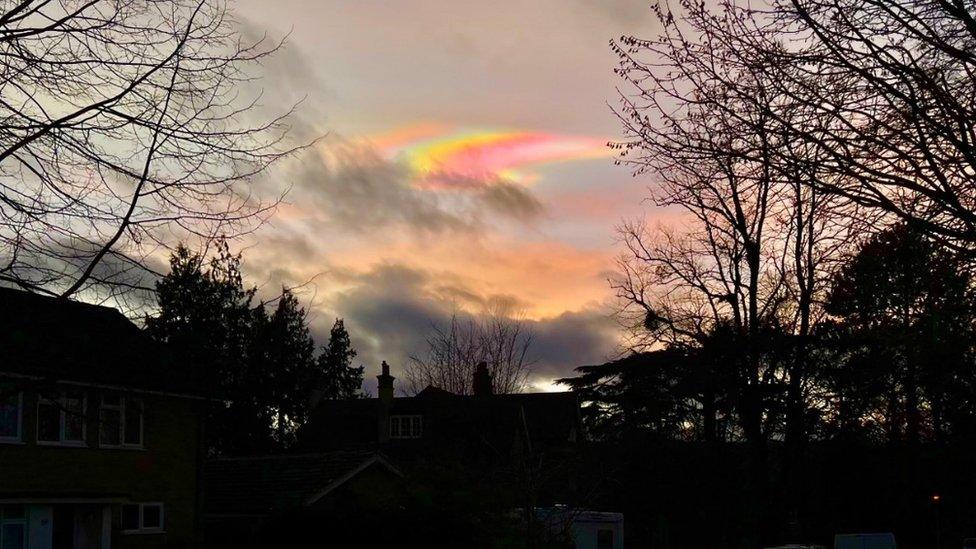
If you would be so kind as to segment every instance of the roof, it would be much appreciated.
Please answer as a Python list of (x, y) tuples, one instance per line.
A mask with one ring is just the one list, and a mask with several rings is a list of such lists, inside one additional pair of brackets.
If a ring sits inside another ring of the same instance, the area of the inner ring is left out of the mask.
[(200, 394), (199, 385), (188, 377), (190, 369), (176, 367), (178, 362), (173, 353), (162, 344), (154, 341), (116, 309), (0, 287), (0, 345), (5, 359), (0, 366), (0, 373), (36, 377), (61, 382), (70, 382), (185, 395)]
[(337, 451), (327, 453), (219, 458), (206, 462), (204, 479), (205, 513), (210, 516), (265, 516), (277, 510), (311, 505), (363, 471), (375, 465), (382, 467), (400, 477), (400, 472), (379, 453), (366, 451)]
[(434, 393), (426, 397), (419, 395), (415, 400), (434, 400), (442, 418), (450, 423), (455, 432), (464, 432), (474, 426), (481, 438), (494, 441), (496, 445), (504, 440), (511, 440), (515, 433), (527, 433), (531, 443), (557, 444), (566, 443), (579, 434), (579, 409), (577, 395), (572, 392), (541, 392), (537, 393), (518, 393), (483, 396), (461, 396), (450, 394)]
[[(579, 435), (580, 419), (577, 395), (573, 392), (499, 394), (486, 396), (458, 395), (429, 386), (414, 397), (396, 397), (386, 414), (424, 415), (424, 435), (447, 442), (470, 442), (472, 438), (489, 442), (494, 446), (513, 443), (517, 435), (527, 432), (532, 443), (563, 444)], [(311, 415), (309, 420), (299, 433), (299, 440), (302, 446), (309, 449), (362, 447), (378, 443), (377, 421), (383, 411), (378, 398), (323, 401)]]

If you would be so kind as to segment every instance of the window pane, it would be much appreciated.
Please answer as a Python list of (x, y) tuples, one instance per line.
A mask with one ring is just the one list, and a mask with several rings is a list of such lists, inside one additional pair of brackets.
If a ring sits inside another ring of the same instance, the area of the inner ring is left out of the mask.
[(147, 504), (143, 505), (142, 514), (143, 512), (142, 528), (162, 528), (162, 505)]
[[(17, 437), (20, 418), (19, 408), (20, 398), (19, 394), (8, 394), (0, 399), (0, 437), (10, 438)], [(5, 389), (0, 386), (0, 394), (4, 393)]]
[(26, 546), (26, 525), (22, 523), (4, 523), (0, 529), (0, 546), (4, 549), (24, 549)]
[(102, 409), (100, 412), (99, 430), (100, 434), (99, 439), (100, 443), (106, 445), (119, 445), (121, 442), (121, 414), (119, 410), (113, 409)]
[(412, 437), (418, 437), (422, 436), (422, 416), (417, 416), (413, 418), (413, 422)]
[(395, 438), (400, 436), (400, 426), (399, 417), (390, 417), (390, 437)]
[(38, 404), (38, 432), (37, 436), (39, 441), (60, 441), (60, 407), (55, 403), (42, 397)]
[(121, 406), (121, 397), (117, 395), (102, 395), (102, 406)]
[(139, 529), (139, 519), (140, 509), (138, 504), (123, 504), (122, 509), (121, 522), (123, 530), (135, 530)]
[(142, 406), (141, 401), (134, 399), (127, 399), (125, 409), (125, 424), (124, 443), (129, 444), (138, 445), (142, 443)]
[(597, 545), (598, 549), (613, 549), (614, 541), (613, 530), (599, 529), (597, 537)]
[(84, 441), (84, 423), (85, 417), (84, 402), (83, 395), (75, 394), (66, 397), (64, 403), (65, 427), (64, 436), (64, 440), (69, 441)]

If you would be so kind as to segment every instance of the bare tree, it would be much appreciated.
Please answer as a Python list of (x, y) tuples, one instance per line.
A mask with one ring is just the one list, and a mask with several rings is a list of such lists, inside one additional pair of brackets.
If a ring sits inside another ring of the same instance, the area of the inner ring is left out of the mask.
[[(624, 223), (620, 231), (626, 251), (618, 263), (620, 277), (610, 281), (621, 301), (621, 317), (631, 330), (634, 349), (692, 346), (722, 364), (702, 365), (706, 375), (726, 380), (721, 392), (733, 401), (739, 433), (753, 449), (754, 479), (762, 491), (767, 479), (765, 443), (772, 438), (787, 440), (789, 453), (784, 469), (788, 484), (800, 475), (796, 470), (816, 385), (809, 366), (812, 328), (821, 317), (830, 271), (849, 245), (858, 222), (858, 201), (825, 190), (824, 181), (836, 184), (851, 177), (823, 169), (823, 150), (800, 134), (824, 134), (800, 97), (807, 82), (773, 19), (732, 0), (722, 1), (714, 8), (689, 0), (678, 2), (674, 12), (659, 4), (660, 35), (650, 41), (627, 36), (612, 45), (621, 60), (617, 71), (627, 82), (617, 114), (624, 125), (627, 140), (620, 144), (621, 162), (656, 178), (651, 194), (658, 206), (678, 208), (686, 214), (680, 228), (652, 230), (641, 222)], [(717, 424), (714, 384), (703, 382), (700, 399), (706, 440)], [(718, 341), (720, 350), (706, 351)]]
[(411, 356), (406, 368), (406, 376), (412, 392), (417, 393), (429, 385), (460, 395), (472, 394), (474, 372), (479, 363), (486, 363), (492, 378), (492, 389), (495, 394), (515, 393), (524, 390), (531, 365), (529, 352), (533, 339), (520, 316), (510, 314), (506, 308), (488, 308), (480, 316), (470, 316), (454, 312), (447, 327), (434, 325), (428, 338), (426, 354), (421, 356)]
[(132, 0), (44, 1), (22, 0), (0, 4), (0, 281), (34, 291), (65, 297), (86, 290), (115, 292), (146, 286), (143, 275), (153, 267), (153, 256), (176, 240), (241, 234), (254, 228), (275, 205), (255, 200), (249, 181), (294, 148), (284, 146), (287, 112), (268, 120), (254, 122), (258, 97), (241, 97), (241, 86), (253, 78), (252, 70), (281, 44), (242, 40), (225, 0)]
[[(620, 229), (627, 251), (619, 264), (622, 277), (612, 282), (623, 302), (622, 316), (631, 327), (635, 349), (662, 344), (698, 345), (721, 325), (742, 336), (749, 360), (747, 390), (768, 393), (768, 385), (787, 386), (786, 433), (791, 438), (803, 437), (802, 422), (808, 384), (806, 369), (808, 341), (813, 324), (823, 316), (822, 304), (830, 271), (850, 245), (852, 235), (878, 218), (846, 197), (825, 191), (824, 180), (837, 184), (843, 177), (823, 168), (823, 151), (800, 134), (823, 135), (803, 102), (798, 100), (803, 75), (773, 19), (728, 0), (711, 9), (697, 1), (681, 1), (673, 12), (658, 6), (657, 14), (663, 30), (651, 41), (626, 36), (612, 45), (620, 58), (619, 73), (627, 82), (618, 112), (628, 139), (619, 145), (622, 163), (632, 166), (636, 174), (651, 173), (657, 180), (650, 193), (659, 206), (680, 208), (686, 215), (682, 228), (653, 232), (641, 223), (627, 223)], [(794, 349), (786, 364), (771, 364), (757, 355), (761, 332), (772, 329), (791, 338)], [(756, 414), (764, 417), (772, 430), (783, 415), (761, 412), (763, 396), (756, 395)], [(753, 417), (752, 436), (761, 436)]]
[[(774, 162), (774, 150), (782, 145), (782, 137), (769, 113), (781, 100), (764, 86), (765, 69), (759, 60), (737, 53), (712, 29), (736, 14), (730, 10), (715, 16), (694, 2), (684, 7), (691, 35), (668, 14), (657, 11), (664, 28), (659, 38), (651, 41), (627, 37), (614, 46), (622, 62), (618, 71), (629, 83), (634, 93), (621, 95), (622, 106), (618, 113), (627, 134), (622, 161), (634, 167), (635, 173), (653, 172), (659, 184), (652, 192), (658, 205), (680, 208), (689, 215), (691, 226), (682, 234), (664, 234), (663, 244), (652, 244), (640, 226), (624, 225), (623, 234), (630, 256), (620, 264), (626, 277), (614, 284), (625, 303), (637, 305), (647, 317), (643, 327), (653, 337), (663, 334), (672, 342), (698, 343), (723, 324), (743, 339), (745, 362), (737, 373), (742, 376), (737, 408), (744, 437), (756, 444), (763, 443), (763, 388), (776, 375), (760, 358), (759, 339), (763, 327), (777, 317), (782, 301), (785, 280), (775, 267), (779, 263), (781, 244), (771, 232), (776, 206), (784, 194)], [(644, 296), (654, 291), (652, 303)]]
[(799, 140), (816, 149), (817, 168), (829, 176), (811, 181), (824, 191), (887, 213), (924, 230), (956, 248), (972, 253), (976, 239), (976, 5), (970, 0), (776, 0), (770, 12), (753, 16), (767, 23), (776, 18), (772, 27), (790, 47), (767, 51), (793, 69), (779, 71), (771, 82), (802, 110), (802, 116), (783, 121)]

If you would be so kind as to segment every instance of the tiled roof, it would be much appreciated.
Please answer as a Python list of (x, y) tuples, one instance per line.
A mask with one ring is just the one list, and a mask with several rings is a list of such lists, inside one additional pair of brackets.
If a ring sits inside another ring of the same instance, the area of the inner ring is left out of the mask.
[(0, 287), (0, 373), (25, 375), (60, 381), (68, 381), (183, 394), (199, 394), (198, 384), (188, 377), (193, 369), (176, 367), (177, 359), (162, 345), (155, 342), (116, 309), (46, 296)]
[(326, 453), (248, 457), (220, 458), (208, 461), (205, 466), (204, 488), (205, 514), (212, 517), (233, 515), (264, 516), (279, 510), (300, 507), (306, 504), (309, 499), (375, 459), (381, 462), (382, 466), (392, 469), (381, 455), (369, 451), (338, 451)]

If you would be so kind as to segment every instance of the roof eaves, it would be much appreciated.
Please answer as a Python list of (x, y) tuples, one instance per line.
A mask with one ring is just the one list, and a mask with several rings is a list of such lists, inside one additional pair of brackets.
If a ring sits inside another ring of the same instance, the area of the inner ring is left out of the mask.
[(374, 464), (379, 464), (385, 467), (389, 471), (402, 478), (403, 474), (387, 460), (383, 456), (376, 454), (366, 460), (355, 468), (335, 480), (323, 489), (309, 497), (304, 501), (306, 506), (312, 505), (368, 468)]
[(189, 399), (198, 400), (216, 401), (221, 399), (180, 392), (165, 391), (128, 386), (120, 385), (106, 384), (65, 379), (50, 379), (43, 376), (36, 376), (11, 372), (0, 371), (0, 376), (37, 380), (45, 380), (52, 383), (88, 387), (121, 391), (129, 391), (138, 393)]

